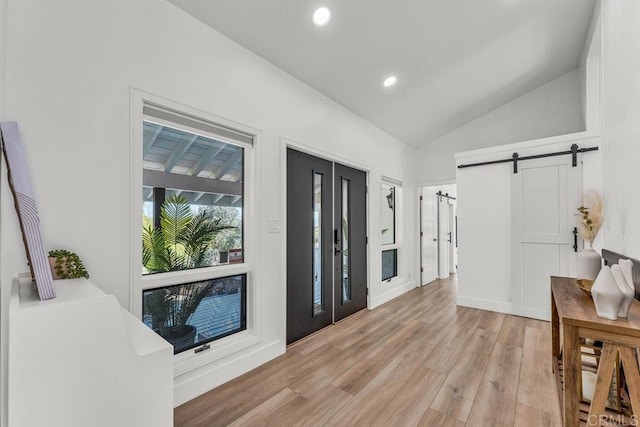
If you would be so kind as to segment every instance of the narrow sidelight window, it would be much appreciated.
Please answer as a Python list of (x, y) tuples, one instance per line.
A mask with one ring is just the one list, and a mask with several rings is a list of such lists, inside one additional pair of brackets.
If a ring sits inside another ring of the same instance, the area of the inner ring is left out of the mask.
[(315, 315), (324, 311), (324, 296), (323, 287), (324, 279), (322, 274), (323, 258), (322, 220), (322, 197), (323, 177), (322, 173), (314, 172), (313, 187), (313, 236), (312, 240), (313, 244), (313, 313)]

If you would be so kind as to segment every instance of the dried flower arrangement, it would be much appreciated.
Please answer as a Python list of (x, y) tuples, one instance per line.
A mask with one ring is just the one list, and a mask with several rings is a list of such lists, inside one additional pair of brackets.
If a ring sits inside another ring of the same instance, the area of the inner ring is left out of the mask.
[(585, 241), (589, 241), (591, 249), (593, 247), (593, 243), (604, 222), (603, 211), (603, 202), (601, 196), (596, 192), (587, 192), (583, 198), (583, 205), (577, 208), (580, 218), (578, 225), (578, 233)]

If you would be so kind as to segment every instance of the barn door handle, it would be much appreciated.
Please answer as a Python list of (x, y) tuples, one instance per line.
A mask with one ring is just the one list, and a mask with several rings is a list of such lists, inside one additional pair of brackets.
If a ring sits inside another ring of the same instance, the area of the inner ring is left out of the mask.
[(574, 235), (574, 244), (573, 246), (574, 252), (578, 252), (578, 232), (577, 227), (574, 227), (573, 232), (572, 232)]

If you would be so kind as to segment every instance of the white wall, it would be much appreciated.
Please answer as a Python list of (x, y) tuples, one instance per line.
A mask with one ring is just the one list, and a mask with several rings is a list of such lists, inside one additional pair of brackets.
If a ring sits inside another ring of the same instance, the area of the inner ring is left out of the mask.
[(454, 154), (471, 150), (577, 132), (584, 129), (579, 127), (580, 117), (580, 81), (578, 69), (574, 69), (489, 113), (474, 120), (450, 133), (431, 142), (419, 150), (417, 157), (419, 163), (417, 181), (420, 185), (456, 179)]
[(640, 199), (637, 188), (640, 181), (640, 170), (638, 166), (640, 158), (640, 25), (640, 2), (632, 0), (602, 1), (603, 49), (603, 133), (604, 155), (603, 161), (604, 169), (605, 236), (605, 247), (635, 258), (640, 258)]
[[(282, 136), (305, 144), (313, 149), (338, 158), (354, 159), (369, 169), (370, 297), (378, 304), (415, 285), (415, 212), (412, 208), (417, 196), (414, 178), (414, 151), (360, 118), (163, 0), (63, 0), (52, 2), (33, 0), (9, 0), (6, 117), (19, 121), (37, 197), (45, 240), (50, 248), (64, 247), (81, 254), (94, 282), (105, 291), (115, 295), (123, 306), (129, 307), (130, 269), (140, 268), (131, 264), (129, 223), (131, 210), (139, 210), (139, 206), (130, 206), (130, 100), (133, 87), (261, 130), (261, 158), (257, 159), (261, 192), (257, 197), (259, 220), (259, 261), (261, 325), (259, 345), (177, 378), (176, 402), (179, 403), (255, 367), (285, 350), (285, 310), (284, 243), (281, 235), (266, 233), (267, 218), (282, 217), (283, 185), (281, 181)], [(371, 230), (379, 230), (379, 191), (382, 174), (403, 181), (404, 209), (402, 214), (404, 250), (400, 256), (405, 267), (402, 278), (391, 289), (382, 287), (379, 235)], [(7, 294), (12, 274), (27, 270), (15, 212), (3, 178), (0, 234), (2, 242), (2, 295)]]
[(580, 93), (580, 128), (589, 131), (599, 132), (601, 129), (601, 74), (602, 32), (600, 14), (601, 7), (600, 0), (597, 0), (594, 9), (584, 46), (579, 65)]
[[(459, 305), (507, 313), (511, 313), (511, 213), (512, 209), (511, 194), (512, 163), (503, 163), (494, 165), (457, 169), (458, 255), (458, 296), (457, 300)], [(518, 152), (520, 156), (568, 150), (574, 141), (581, 147), (600, 146), (600, 139), (598, 135), (579, 133), (575, 134), (500, 146), (456, 154), (456, 164), (488, 161), (511, 157), (513, 152)], [(583, 189), (602, 192), (602, 155), (600, 151), (581, 154), (583, 165)]]
[[(0, 0), (0, 121), (5, 121), (5, 98), (6, 76), (6, 58), (7, 16), (7, 6), (8, 0)], [(7, 364), (8, 350), (5, 345), (0, 345), (0, 381), (0, 412), (2, 415), (0, 418), (0, 425), (4, 425), (6, 421), (6, 398), (8, 390), (7, 379)], [(7, 322), (4, 314), (6, 305), (7, 296), (0, 290), (0, 343), (4, 343), (8, 328)], [(2, 200), (4, 190), (0, 184), (0, 225), (2, 222), (3, 211), (2, 206), (4, 203)], [(0, 153), (0, 177), (4, 176), (5, 169), (3, 156)], [(3, 243), (0, 238), (0, 272), (3, 271), (2, 248)], [(0, 227), (0, 236), (2, 231)]]

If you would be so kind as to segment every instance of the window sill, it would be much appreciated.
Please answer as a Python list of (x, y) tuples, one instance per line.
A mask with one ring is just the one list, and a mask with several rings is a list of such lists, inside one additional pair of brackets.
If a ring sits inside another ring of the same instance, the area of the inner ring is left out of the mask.
[(194, 349), (189, 350), (174, 356), (174, 377), (184, 374), (238, 352), (259, 344), (261, 342), (260, 338), (248, 331), (242, 331), (235, 334), (209, 343), (210, 349), (204, 351), (196, 354)]

